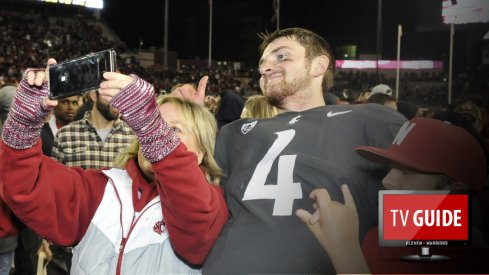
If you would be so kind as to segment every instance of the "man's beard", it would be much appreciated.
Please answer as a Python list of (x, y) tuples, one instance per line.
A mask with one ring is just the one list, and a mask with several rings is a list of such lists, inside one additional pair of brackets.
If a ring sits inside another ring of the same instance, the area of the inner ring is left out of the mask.
[(109, 106), (104, 104), (99, 100), (97, 100), (96, 103), (96, 107), (100, 114), (108, 121), (112, 121), (117, 119), (119, 115), (118, 111), (109, 107)]
[(265, 83), (264, 87), (265, 89), (264, 94), (270, 104), (278, 108), (282, 108), (285, 103), (286, 98), (294, 95), (300, 90), (307, 87), (311, 84), (312, 78), (309, 74), (309, 69), (307, 69), (304, 75), (300, 77), (296, 78), (291, 81), (287, 81), (285, 72), (282, 71), (282, 77), (283, 77), (281, 81), (273, 84)]

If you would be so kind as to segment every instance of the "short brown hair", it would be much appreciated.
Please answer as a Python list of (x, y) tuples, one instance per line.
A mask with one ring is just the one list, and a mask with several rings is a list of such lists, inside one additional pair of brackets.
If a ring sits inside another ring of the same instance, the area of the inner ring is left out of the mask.
[(260, 45), (260, 53), (262, 54), (266, 47), (275, 40), (282, 37), (295, 38), (305, 49), (305, 58), (310, 62), (314, 58), (323, 55), (327, 56), (329, 60), (327, 72), (325, 72), (322, 84), (324, 93), (330, 90), (333, 85), (333, 80), (335, 68), (335, 60), (330, 47), (326, 40), (317, 34), (309, 30), (300, 28), (290, 28), (286, 29), (281, 29), (269, 34), (267, 33), (260, 33), (258, 36), (262, 39), (262, 43)]

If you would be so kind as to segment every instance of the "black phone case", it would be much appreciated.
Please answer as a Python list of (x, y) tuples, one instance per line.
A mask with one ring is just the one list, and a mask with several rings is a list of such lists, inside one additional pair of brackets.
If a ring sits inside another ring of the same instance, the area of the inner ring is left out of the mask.
[(84, 56), (69, 60), (49, 66), (48, 68), (49, 82), (49, 99), (59, 99), (81, 94), (93, 90), (98, 89), (100, 84), (103, 80), (103, 73), (107, 71), (115, 72), (117, 68), (116, 59), (116, 52), (112, 49), (90, 54)]

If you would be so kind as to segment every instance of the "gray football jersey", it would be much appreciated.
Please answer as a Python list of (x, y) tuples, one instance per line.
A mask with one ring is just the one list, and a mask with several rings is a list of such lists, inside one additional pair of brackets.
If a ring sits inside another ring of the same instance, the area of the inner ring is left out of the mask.
[(301, 207), (313, 212), (313, 201), (308, 196), (315, 188), (327, 188), (333, 200), (344, 202), (340, 187), (343, 183), (348, 185), (355, 200), (360, 219), (360, 239), (377, 221), (377, 192), (381, 187), (381, 181), (386, 172), (387, 168), (365, 160), (355, 153), (354, 146), (367, 145), (388, 148), (405, 119), (401, 114), (378, 104), (336, 105), (320, 107), (302, 112), (288, 112), (269, 119), (243, 119), (227, 125), (221, 129), (216, 146), (216, 157), (225, 174), (222, 182), (231, 216), (230, 220), (224, 228), (204, 265), (203, 272), (208, 274), (271, 273), (336, 273), (326, 253), (308, 229), (293, 212)]

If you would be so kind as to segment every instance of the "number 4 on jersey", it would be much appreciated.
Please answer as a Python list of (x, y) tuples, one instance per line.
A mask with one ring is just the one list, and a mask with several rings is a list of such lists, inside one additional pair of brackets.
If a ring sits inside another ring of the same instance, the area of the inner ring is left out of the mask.
[[(273, 216), (288, 216), (292, 215), (293, 205), (294, 199), (302, 199), (302, 191), (300, 182), (293, 182), (293, 172), (297, 155), (284, 155), (279, 157), (279, 155), (292, 140), (295, 135), (295, 130), (292, 129), (276, 133), (278, 137), (263, 158), (258, 164), (253, 174), (244, 194), (243, 201), (247, 200), (266, 199), (274, 199)], [(273, 163), (278, 158), (277, 185), (265, 185), (268, 176), (272, 168)]]

